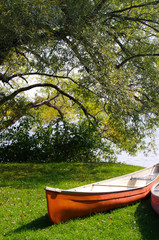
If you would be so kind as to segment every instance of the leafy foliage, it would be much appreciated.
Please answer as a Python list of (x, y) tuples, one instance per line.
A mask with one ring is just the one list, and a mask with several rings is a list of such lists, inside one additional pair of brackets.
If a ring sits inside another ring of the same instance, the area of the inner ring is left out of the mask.
[(85, 121), (76, 123), (70, 123), (59, 121), (61, 120), (52, 121), (47, 125), (42, 125), (42, 121), (39, 119), (36, 120), (36, 126), (35, 121), (31, 118), (24, 118), (19, 123), (8, 129), (3, 131), (0, 136), (1, 141), (0, 152), (0, 161), (5, 162), (32, 162), (33, 160), (37, 162), (74, 162), (78, 161), (83, 162), (95, 162), (100, 160), (102, 155), (107, 161), (111, 161), (116, 158), (113, 156), (114, 152), (110, 148), (110, 144), (103, 141), (97, 129), (97, 124), (89, 125)]
[[(20, 100), (16, 98), (26, 91), (37, 88), (43, 88), (42, 92), (33, 101), (30, 97), (27, 102), (27, 112), (24, 106), (22, 115), (28, 115), (28, 107), (33, 108), (39, 106), (51, 107), (53, 119), (60, 115), (62, 119), (68, 118), (69, 113), (80, 119), (83, 114), (90, 122), (95, 120), (101, 124), (105, 137), (122, 149), (132, 152), (136, 150), (145, 136), (151, 134), (154, 128), (158, 126), (159, 120), (158, 110), (159, 106), (159, 83), (158, 79), (159, 71), (158, 51), (159, 25), (158, 9), (159, 1), (147, 1), (135, 0), (131, 1), (107, 0), (81, 0), (77, 1), (69, 0), (39, 0), (2, 0), (0, 6), (1, 21), (0, 26), (1, 31), (0, 38), (0, 62), (1, 66), (0, 84), (3, 88), (0, 94), (0, 106), (6, 105), (13, 99)], [(4, 123), (5, 119), (1, 123), (4, 128), (13, 122)]]
[(16, 99), (12, 99), (6, 103), (6, 104), (1, 107), (0, 112), (0, 131), (1, 131), (9, 126), (14, 124), (20, 118), (25, 114), (26, 116), (30, 114), (31, 112), (29, 106), (27, 104), (27, 100), (23, 97), (21, 96)]

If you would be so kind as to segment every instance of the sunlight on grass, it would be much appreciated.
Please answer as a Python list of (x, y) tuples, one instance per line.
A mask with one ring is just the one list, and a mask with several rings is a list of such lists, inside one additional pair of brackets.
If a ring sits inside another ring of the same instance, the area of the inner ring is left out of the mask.
[(128, 166), (121, 164), (97, 163), (69, 163), (30, 164), (0, 164), (1, 183), (0, 194), (0, 239), (57, 239), (61, 240), (69, 239), (91, 239), (126, 239), (132, 240), (140, 239), (157, 240), (159, 235), (159, 218), (152, 209), (150, 203), (150, 199), (146, 199), (132, 205), (126, 207), (113, 210), (108, 212), (96, 214), (83, 218), (72, 220), (62, 224), (55, 225), (50, 222), (47, 212), (46, 198), (44, 188), (45, 186), (56, 187), (66, 189), (98, 181), (132, 172), (141, 169), (140, 167)]

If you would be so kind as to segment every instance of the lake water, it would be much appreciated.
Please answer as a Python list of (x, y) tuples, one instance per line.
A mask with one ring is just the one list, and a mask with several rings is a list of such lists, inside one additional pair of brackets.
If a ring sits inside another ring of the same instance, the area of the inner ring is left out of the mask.
[(147, 156), (145, 156), (143, 152), (138, 152), (136, 156), (131, 156), (124, 152), (121, 152), (123, 153), (119, 155), (117, 161), (121, 162), (126, 164), (139, 166), (146, 167), (150, 167), (154, 165), (155, 164), (159, 163), (159, 129), (157, 129), (155, 136), (156, 151), (156, 155), (153, 151), (149, 152)]

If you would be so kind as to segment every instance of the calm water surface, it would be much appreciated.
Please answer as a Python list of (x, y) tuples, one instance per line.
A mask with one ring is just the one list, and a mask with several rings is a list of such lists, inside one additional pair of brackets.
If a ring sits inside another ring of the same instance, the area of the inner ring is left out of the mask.
[(155, 164), (159, 163), (159, 129), (157, 129), (155, 136), (156, 142), (155, 140), (156, 148), (156, 155), (153, 151), (149, 152), (147, 156), (145, 156), (143, 152), (138, 152), (138, 153), (135, 157), (131, 156), (124, 152), (118, 156), (118, 161), (124, 163), (131, 165), (133, 165), (145, 167), (150, 167), (154, 165)]

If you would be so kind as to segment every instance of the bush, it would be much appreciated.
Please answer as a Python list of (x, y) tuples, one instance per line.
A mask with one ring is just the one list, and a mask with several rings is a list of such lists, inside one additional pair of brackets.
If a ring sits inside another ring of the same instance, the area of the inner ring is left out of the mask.
[(52, 121), (47, 125), (42, 125), (42, 121), (39, 119), (34, 120), (30, 118), (22, 118), (19, 122), (12, 127), (5, 130), (0, 133), (0, 138), (2, 143), (0, 146), (0, 162), (60, 162), (64, 161), (69, 162), (73, 162), (77, 161), (84, 162), (92, 161), (93, 162), (101, 160), (101, 157), (105, 158), (108, 160), (112, 160), (114, 153), (110, 148), (110, 145), (104, 141), (102, 139), (98, 130), (98, 124), (94, 123), (95, 124), (89, 125), (86, 121), (82, 121), (77, 123), (72, 123), (64, 122), (60, 120)]

